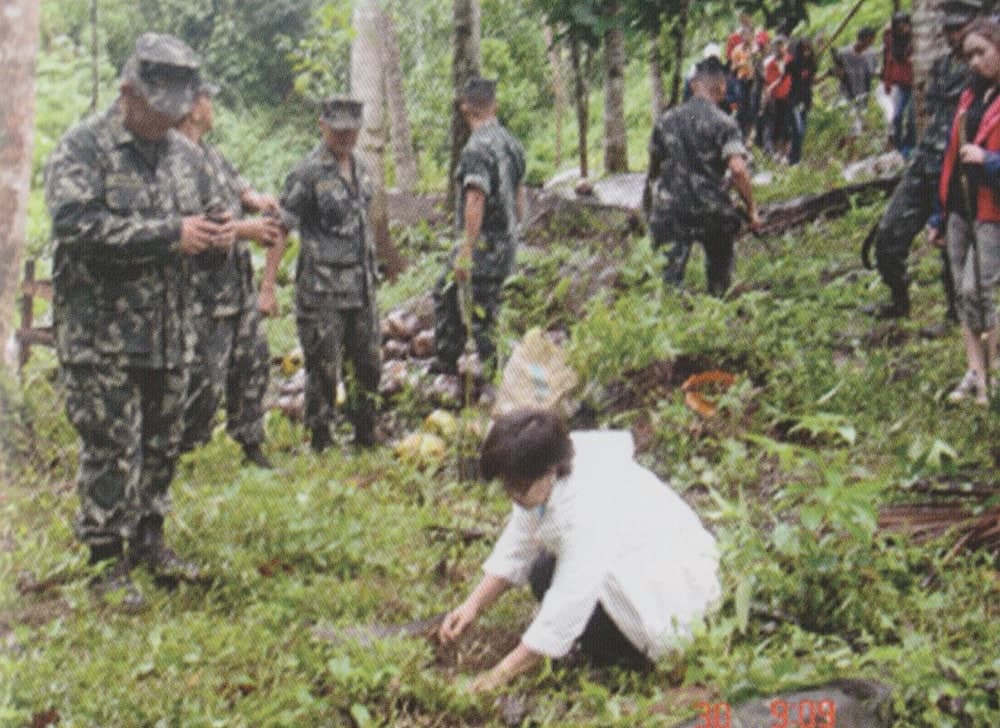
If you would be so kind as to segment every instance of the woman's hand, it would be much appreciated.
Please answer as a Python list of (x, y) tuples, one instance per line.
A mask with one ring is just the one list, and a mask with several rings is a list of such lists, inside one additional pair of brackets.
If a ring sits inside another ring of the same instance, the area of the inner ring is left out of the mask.
[(960, 148), (959, 153), (962, 162), (966, 164), (970, 164), (983, 165), (985, 158), (985, 150), (981, 147), (975, 144), (967, 143)]
[(478, 615), (478, 609), (468, 601), (467, 601), (446, 615), (438, 631), (438, 638), (444, 644), (451, 642), (458, 638), (465, 630), (468, 626), (474, 622)]
[(490, 670), (479, 674), (466, 689), (469, 693), (475, 694), (493, 691), (501, 687), (519, 675), (536, 667), (542, 660), (542, 655), (533, 651), (522, 642)]

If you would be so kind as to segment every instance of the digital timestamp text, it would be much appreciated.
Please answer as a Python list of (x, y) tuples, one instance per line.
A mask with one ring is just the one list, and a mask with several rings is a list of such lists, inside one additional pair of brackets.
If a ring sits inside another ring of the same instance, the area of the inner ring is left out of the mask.
[[(789, 701), (774, 698), (769, 704), (770, 713), (773, 721), (769, 728), (836, 728), (836, 703), (831, 700), (811, 700)], [(695, 728), (732, 728), (732, 710), (728, 703), (723, 702), (715, 703), (700, 702), (695, 706), (699, 713), (700, 721)]]

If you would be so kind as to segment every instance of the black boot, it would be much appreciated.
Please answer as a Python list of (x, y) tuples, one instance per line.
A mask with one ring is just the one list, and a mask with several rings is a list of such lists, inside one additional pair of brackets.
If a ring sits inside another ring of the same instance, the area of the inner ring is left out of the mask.
[(908, 317), (910, 313), (910, 302), (907, 285), (893, 287), (891, 301), (877, 306), (871, 310), (871, 314), (877, 319), (883, 320)]
[(376, 433), (376, 420), (373, 406), (369, 403), (365, 403), (360, 406), (358, 411), (353, 418), (355, 434), (354, 440), (354, 444), (361, 448), (371, 448), (378, 444), (378, 439)]
[(332, 440), (329, 429), (327, 425), (312, 427), (311, 442), (311, 447), (314, 452), (318, 454), (323, 452), (332, 445)]
[(243, 443), (242, 447), (244, 455), (244, 461), (257, 466), (263, 469), (273, 469), (273, 465), (263, 452), (260, 443)]
[(106, 564), (103, 572), (92, 579), (89, 585), (93, 594), (102, 599), (106, 599), (118, 605), (123, 611), (131, 613), (142, 611), (146, 606), (146, 600), (130, 578), (132, 564), (124, 557), (122, 541), (114, 541), (106, 544), (96, 544), (91, 546), (89, 564), (94, 565)]
[(165, 544), (163, 536), (163, 517), (158, 515), (148, 515), (141, 518), (138, 525), (136, 538), (131, 547), (134, 560), (144, 563), (157, 575), (175, 578), (193, 582), (200, 580), (201, 571), (198, 565), (181, 557)]

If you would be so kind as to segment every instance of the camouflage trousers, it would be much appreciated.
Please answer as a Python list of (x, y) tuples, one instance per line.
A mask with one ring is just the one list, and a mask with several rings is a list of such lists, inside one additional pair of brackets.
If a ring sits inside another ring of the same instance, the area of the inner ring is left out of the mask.
[(373, 430), (379, 381), (381, 372), (381, 358), (377, 311), (374, 306), (369, 305), (362, 308), (345, 310), (305, 311), (300, 309), (297, 319), (298, 334), (304, 357), (306, 371), (305, 404), (305, 425), (311, 429), (327, 426), (333, 421), (336, 410), (336, 390), (347, 362), (353, 370), (353, 381), (347, 401), (347, 413), (357, 431), (364, 430), (369, 432)]
[[(458, 297), (458, 288), (450, 278), (450, 270), (438, 280), (433, 294), (435, 315), (435, 343), (437, 362), (440, 369), (448, 373), (457, 373), (457, 361), (463, 353), (468, 333), (462, 318)], [(471, 288), (474, 309), (471, 322), (472, 336), (487, 379), (491, 377), (496, 367), (496, 346), (494, 332), (502, 298), (503, 279), (472, 277)]]
[(669, 245), (663, 277), (668, 286), (682, 287), (686, 267), (693, 245), (699, 241), (704, 248), (707, 285), (709, 293), (718, 297), (723, 296), (730, 286), (734, 267), (734, 246), (738, 223), (724, 215), (717, 224), (708, 223), (699, 227), (687, 227), (669, 222), (662, 216), (654, 214), (650, 221), (650, 229), (656, 250)]
[[(917, 154), (906, 168), (889, 201), (878, 224), (875, 242), (876, 266), (884, 283), (894, 292), (908, 288), (907, 261), (913, 240), (923, 230), (931, 215), (934, 196), (937, 194), (938, 176), (924, 173), (921, 156)], [(945, 293), (949, 312), (956, 311), (956, 294), (947, 250), (941, 249), (942, 269), (941, 278)]]
[(90, 365), (67, 365), (60, 370), (66, 392), (66, 412), (80, 439), (80, 448), (77, 487), (81, 506), (74, 522), (74, 532), (80, 541), (91, 546), (132, 539), (141, 516), (165, 515), (170, 508), (169, 486), (173, 477), (183, 429), (182, 413), (188, 371), (128, 368)]
[(219, 318), (203, 315), (193, 317), (196, 336), (194, 360), (190, 370), (190, 378), (184, 410), (184, 433), (181, 451), (188, 451), (208, 441), (211, 437), (216, 415), (224, 395), (226, 406), (226, 428), (231, 437), (242, 445), (260, 444), (264, 439), (264, 399), (268, 385), (270, 356), (261, 315), (254, 307), (248, 307), (235, 315)]

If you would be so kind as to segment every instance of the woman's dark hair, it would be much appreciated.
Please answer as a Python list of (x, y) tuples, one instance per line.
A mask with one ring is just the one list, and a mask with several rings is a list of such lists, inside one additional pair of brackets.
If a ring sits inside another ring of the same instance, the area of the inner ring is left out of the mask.
[(983, 38), (997, 49), (1000, 50), (1000, 23), (990, 18), (980, 17), (972, 21), (966, 28), (962, 37), (964, 42), (971, 35), (977, 35)]
[(494, 423), (481, 448), (479, 465), (481, 476), (488, 481), (499, 478), (508, 487), (518, 491), (526, 489), (536, 480), (554, 467), (559, 478), (570, 474), (572, 467), (573, 447), (568, 428), (562, 417), (552, 411), (540, 409), (522, 409), (500, 416)]

